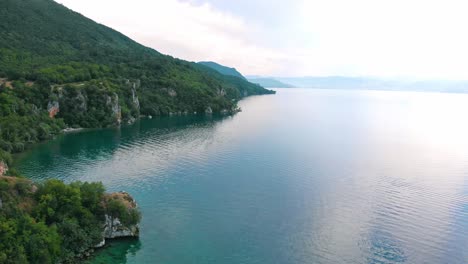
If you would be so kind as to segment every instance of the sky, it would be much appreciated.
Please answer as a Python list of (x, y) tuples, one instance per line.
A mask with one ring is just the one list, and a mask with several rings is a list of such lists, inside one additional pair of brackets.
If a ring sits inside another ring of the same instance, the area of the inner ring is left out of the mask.
[(468, 80), (468, 37), (466, 33), (468, 2), (462, 0), (283, 0), (55, 0), (98, 22), (113, 28), (141, 43), (165, 54), (191, 61), (213, 61), (236, 68), (245, 75), (280, 76), (284, 77), (307, 76), (357, 76), (399, 78)]

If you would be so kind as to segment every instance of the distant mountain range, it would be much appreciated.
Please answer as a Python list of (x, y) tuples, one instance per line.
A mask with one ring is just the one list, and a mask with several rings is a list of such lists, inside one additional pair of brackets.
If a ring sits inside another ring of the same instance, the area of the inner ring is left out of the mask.
[(258, 84), (263, 87), (268, 88), (294, 88), (295, 86), (279, 81), (273, 78), (263, 77), (262, 77), (251, 76), (247, 77), (248, 81), (253, 83)]
[[(267, 77), (266, 79), (276, 80), (277, 82), (288, 84), (294, 87), (301, 88), (335, 89), (352, 90), (383, 90), (406, 91), (421, 91), (444, 92), (449, 92), (468, 93), (468, 81), (429, 80), (409, 80), (385, 79), (362, 77), (349, 77), (337, 76), (317, 77), (310, 76), (306, 77)], [(249, 76), (249, 81), (256, 83), (253, 77)], [(282, 88), (284, 87), (278, 86), (275, 88)], [(257, 79), (261, 77), (255, 76)], [(263, 86), (268, 87), (268, 86), (260, 84)], [(288, 88), (286, 85), (284, 88)]]
[(209, 61), (203, 61), (197, 63), (208, 67), (215, 70), (220, 73), (224, 75), (233, 76), (241, 78), (245, 80), (247, 79), (239, 72), (234, 68), (229, 68), (231, 67), (224, 66), (215, 62)]

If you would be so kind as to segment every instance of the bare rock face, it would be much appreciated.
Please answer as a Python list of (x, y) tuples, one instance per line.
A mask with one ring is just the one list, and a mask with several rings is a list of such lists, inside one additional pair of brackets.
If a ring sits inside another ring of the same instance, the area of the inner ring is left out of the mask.
[(139, 99), (137, 95), (136, 90), (134, 87), (131, 91), (132, 91), (132, 99), (133, 103), (137, 109), (140, 109), (140, 104)]
[(176, 97), (177, 96), (177, 92), (173, 89), (168, 89), (168, 95), (171, 97)]
[(226, 95), (226, 92), (224, 88), (220, 88), (222, 89), (218, 89), (217, 92), (218, 96), (223, 97)]
[[(111, 211), (108, 211), (105, 216), (105, 222), (103, 228), (103, 236), (102, 241), (94, 246), (97, 248), (104, 246), (106, 242), (106, 239), (112, 239), (126, 237), (139, 237), (139, 227), (138, 223), (132, 224), (126, 224), (121, 221), (118, 216), (113, 215)], [(135, 200), (128, 193), (124, 192), (119, 192), (115, 193), (107, 194), (105, 200), (106, 206), (108, 206), (109, 202), (113, 200), (117, 200), (121, 202), (121, 203), (127, 211), (137, 209), (137, 204)]]
[(9, 169), (7, 164), (3, 161), (0, 160), (0, 176), (2, 176), (6, 174), (8, 170)]
[(50, 118), (54, 118), (58, 113), (60, 110), (60, 106), (58, 101), (50, 101), (48, 102), (47, 111), (49, 112), (49, 116)]
[(139, 99), (137, 93), (137, 88), (138, 90), (141, 86), (141, 81), (138, 79), (134, 81), (127, 79), (125, 83), (130, 90), (132, 94), (132, 102), (136, 109), (140, 110), (140, 104)]
[(85, 95), (83, 92), (78, 90), (77, 93), (77, 94), (74, 98), (75, 102), (77, 102), (77, 109), (79, 112), (83, 112), (83, 113), (87, 112), (88, 108), (87, 99)]
[(110, 107), (111, 109), (117, 124), (120, 125), (122, 121), (121, 107), (119, 103), (119, 98), (117, 94), (113, 92), (112, 96), (106, 96), (106, 106)]
[(137, 225), (133, 225), (127, 226), (121, 223), (121, 221), (117, 218), (112, 218), (111, 216), (107, 215), (106, 216), (106, 222), (104, 232), (104, 237), (105, 239), (109, 239), (125, 237), (138, 237), (139, 235), (139, 226)]

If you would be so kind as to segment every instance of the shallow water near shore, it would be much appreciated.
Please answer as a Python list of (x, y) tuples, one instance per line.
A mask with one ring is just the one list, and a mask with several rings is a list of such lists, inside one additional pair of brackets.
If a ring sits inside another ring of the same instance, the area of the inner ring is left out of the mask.
[(466, 263), (468, 259), (468, 124), (468, 94), (300, 89), (278, 89), (276, 95), (249, 97), (239, 103), (243, 112), (227, 117), (185, 116), (147, 119), (119, 129), (90, 130), (61, 135), (57, 139), (40, 144), (18, 156), (17, 167), (23, 175), (36, 180), (58, 178), (67, 181), (102, 181), (109, 191), (127, 191), (137, 200), (143, 214), (140, 240), (117, 241), (98, 253), (89, 263), (224, 263), (228, 264), (255, 263)]

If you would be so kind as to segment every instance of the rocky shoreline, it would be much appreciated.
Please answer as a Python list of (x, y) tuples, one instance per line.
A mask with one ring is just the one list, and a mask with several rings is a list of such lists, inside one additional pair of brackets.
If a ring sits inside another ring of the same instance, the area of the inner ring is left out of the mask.
[[(103, 225), (102, 237), (102, 241), (101, 241), (93, 247), (86, 250), (76, 258), (82, 260), (84, 260), (92, 258), (95, 251), (101, 249), (105, 248), (109, 241), (117, 240), (122, 239), (127, 239), (131, 238), (138, 239), (140, 231), (139, 224), (126, 224), (118, 217), (108, 213), (105, 213), (105, 221)], [(119, 192), (106, 194), (105, 201), (106, 199), (106, 203), (113, 199), (118, 200), (124, 204), (127, 210), (137, 210), (138, 206), (135, 199), (128, 193), (124, 191)]]

